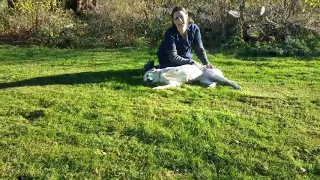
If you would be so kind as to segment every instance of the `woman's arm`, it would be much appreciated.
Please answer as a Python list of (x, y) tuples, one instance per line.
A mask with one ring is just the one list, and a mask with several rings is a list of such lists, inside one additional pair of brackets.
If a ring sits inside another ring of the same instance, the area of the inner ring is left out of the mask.
[(209, 63), (209, 62), (207, 58), (206, 52), (203, 45), (200, 31), (199, 27), (195, 25), (194, 42), (195, 52), (197, 56), (204, 65), (210, 64)]

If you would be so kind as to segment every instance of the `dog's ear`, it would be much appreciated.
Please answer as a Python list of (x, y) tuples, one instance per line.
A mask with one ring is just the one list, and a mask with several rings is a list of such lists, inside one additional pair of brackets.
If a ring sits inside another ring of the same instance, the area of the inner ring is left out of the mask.
[(152, 60), (148, 61), (144, 66), (144, 71), (146, 72), (153, 68), (154, 68), (154, 61)]

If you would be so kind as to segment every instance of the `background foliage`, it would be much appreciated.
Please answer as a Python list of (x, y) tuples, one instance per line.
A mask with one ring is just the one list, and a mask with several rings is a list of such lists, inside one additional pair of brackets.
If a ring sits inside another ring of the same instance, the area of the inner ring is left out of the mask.
[[(265, 1), (257, 0), (190, 0), (186, 1), (176, 0), (146, 0), (142, 1), (132, 0), (101, 0), (95, 1), (95, 7), (89, 6), (79, 13), (68, 9), (67, 4), (73, 0), (19, 0), (15, 2), (13, 7), (8, 8), (6, 1), (2, 0), (0, 8), (1, 12), (0, 21), (0, 40), (16, 44), (40, 44), (58, 47), (102, 47), (137, 46), (147, 46), (154, 50), (158, 46), (166, 29), (171, 26), (171, 20), (170, 13), (173, 7), (178, 5), (186, 7), (201, 30), (205, 46), (209, 50), (223, 50), (227, 51), (236, 48), (241, 53), (277, 55), (314, 55), (320, 34), (320, 11), (319, 0), (269, 0)], [(229, 14), (230, 10), (239, 11), (241, 2), (245, 4), (242, 16), (243, 23)], [(259, 15), (262, 6), (265, 10), (264, 15)], [(93, 2), (87, 0), (80, 2)]]

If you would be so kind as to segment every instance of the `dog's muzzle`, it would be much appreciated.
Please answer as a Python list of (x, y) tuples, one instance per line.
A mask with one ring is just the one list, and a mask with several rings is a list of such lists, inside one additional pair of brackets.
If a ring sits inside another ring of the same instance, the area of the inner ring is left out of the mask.
[(152, 78), (147, 78), (146, 81), (147, 83), (151, 83), (155, 80)]

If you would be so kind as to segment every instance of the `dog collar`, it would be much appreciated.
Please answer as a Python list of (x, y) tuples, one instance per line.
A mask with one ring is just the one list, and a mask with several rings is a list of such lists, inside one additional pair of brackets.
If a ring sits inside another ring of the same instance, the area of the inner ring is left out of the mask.
[(161, 76), (161, 71), (158, 71), (159, 76), (158, 77), (159, 81)]

